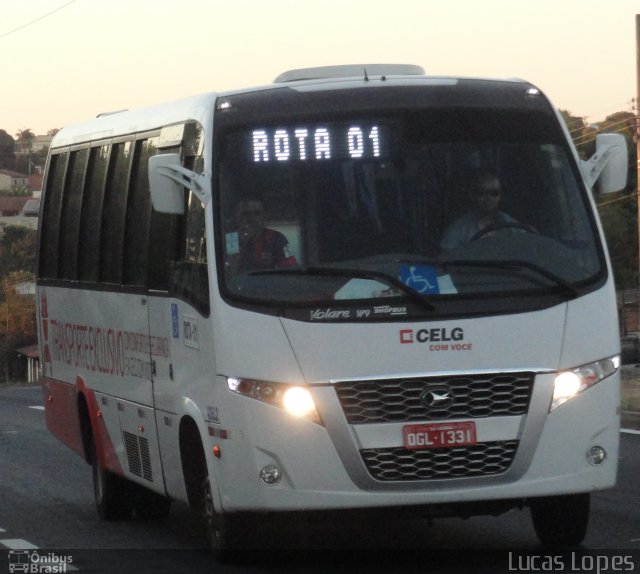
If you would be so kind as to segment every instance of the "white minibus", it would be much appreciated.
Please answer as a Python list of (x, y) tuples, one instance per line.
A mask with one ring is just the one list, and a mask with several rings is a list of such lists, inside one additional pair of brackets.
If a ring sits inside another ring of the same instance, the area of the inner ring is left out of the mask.
[(145, 109), (102, 115), (87, 123), (61, 129), (51, 144), (43, 190), (37, 276), (38, 328), (47, 424), (52, 433), (92, 465), (97, 509), (103, 519), (167, 517), (172, 500), (187, 503), (201, 516), (213, 549), (233, 547), (258, 516), (267, 521), (275, 512), (411, 508), (426, 517), (493, 514), (529, 507), (537, 535), (545, 545), (568, 546), (582, 542), (588, 525), (590, 494), (615, 485), (619, 442), (619, 343), (614, 280), (592, 194), (621, 190), (626, 184), (626, 147), (622, 135), (599, 135), (596, 156), (582, 162), (557, 111), (539, 89), (524, 81), (425, 76), (418, 66), (377, 64), (295, 70), (281, 74), (271, 86), (202, 95)]

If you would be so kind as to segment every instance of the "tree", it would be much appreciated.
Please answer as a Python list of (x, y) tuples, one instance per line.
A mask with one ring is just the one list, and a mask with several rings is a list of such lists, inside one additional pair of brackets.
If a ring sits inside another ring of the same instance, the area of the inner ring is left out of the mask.
[(35, 272), (36, 250), (36, 237), (37, 235), (35, 231), (21, 226), (5, 226), (4, 234), (0, 242), (0, 279), (7, 277), (10, 273), (22, 271), (26, 272), (32, 276)]
[(16, 134), (18, 146), (22, 153), (30, 154), (33, 146), (33, 142), (36, 136), (30, 128), (20, 129)]
[(595, 150), (595, 145), (594, 141), (596, 130), (594, 127), (588, 125), (582, 117), (574, 116), (568, 110), (559, 110), (562, 117), (582, 159), (587, 159), (592, 155)]
[(18, 168), (25, 173), (31, 174), (31, 159), (33, 146), (33, 142), (36, 136), (30, 128), (25, 128), (16, 132), (18, 148), (20, 152), (20, 156), (19, 161), (16, 162), (16, 168)]
[(638, 213), (637, 192), (636, 145), (634, 139), (636, 128), (636, 116), (629, 112), (619, 112), (609, 116), (597, 125), (598, 133), (619, 133), (624, 135), (627, 143), (629, 168), (627, 185), (626, 189), (614, 194), (597, 197), (598, 208), (608, 245), (618, 289), (626, 289), (637, 288), (639, 278), (638, 267)]
[(15, 140), (4, 130), (0, 130), (0, 169), (14, 169), (15, 165)]
[(19, 286), (33, 280), (30, 273), (11, 273), (1, 285), (3, 301), (0, 305), (0, 371), (5, 381), (20, 378), (24, 375), (22, 362), (18, 358), (15, 350), (23, 346), (33, 344), (36, 339), (35, 302), (33, 296), (20, 294), (18, 290)]
[(21, 286), (27, 286), (33, 282), (33, 275), (23, 272), (14, 272), (7, 276), (0, 286), (2, 290), (4, 300), (0, 306), (0, 332), (16, 334), (33, 342), (35, 338), (35, 301), (33, 296), (22, 292)]
[(619, 289), (628, 289), (637, 288), (639, 279), (638, 270), (638, 234), (637, 211), (637, 193), (615, 194), (619, 197), (600, 199), (599, 212), (608, 246), (617, 287)]
[(15, 350), (21, 347), (32, 344), (36, 341), (35, 302), (33, 295), (22, 294), (20, 287), (33, 282), (35, 266), (36, 242), (36, 232), (20, 226), (7, 226), (0, 242), (0, 375), (6, 380), (12, 380), (23, 376), (24, 363), (17, 356)]

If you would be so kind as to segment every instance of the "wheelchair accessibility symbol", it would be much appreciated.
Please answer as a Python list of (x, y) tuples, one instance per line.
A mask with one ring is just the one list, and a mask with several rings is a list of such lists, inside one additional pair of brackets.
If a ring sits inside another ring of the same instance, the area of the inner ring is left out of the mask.
[(437, 274), (436, 268), (424, 265), (407, 265), (401, 267), (399, 279), (407, 286), (419, 293), (426, 294), (438, 294), (439, 290)]

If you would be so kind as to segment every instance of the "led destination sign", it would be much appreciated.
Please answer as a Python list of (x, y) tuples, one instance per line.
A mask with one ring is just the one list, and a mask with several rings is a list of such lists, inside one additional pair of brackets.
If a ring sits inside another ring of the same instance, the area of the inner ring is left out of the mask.
[(254, 163), (305, 161), (319, 161), (335, 159), (373, 159), (380, 158), (388, 152), (383, 131), (380, 126), (373, 124), (351, 124), (349, 125), (330, 125), (309, 127), (302, 125), (288, 128), (256, 129), (251, 132), (251, 156)]

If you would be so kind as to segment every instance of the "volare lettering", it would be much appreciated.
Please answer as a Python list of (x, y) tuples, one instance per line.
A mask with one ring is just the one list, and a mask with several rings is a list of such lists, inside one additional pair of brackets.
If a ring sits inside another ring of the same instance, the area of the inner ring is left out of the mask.
[(350, 310), (344, 309), (345, 310), (326, 308), (328, 309), (317, 309), (312, 311), (310, 316), (311, 320), (327, 320), (346, 319), (350, 318), (351, 314)]

